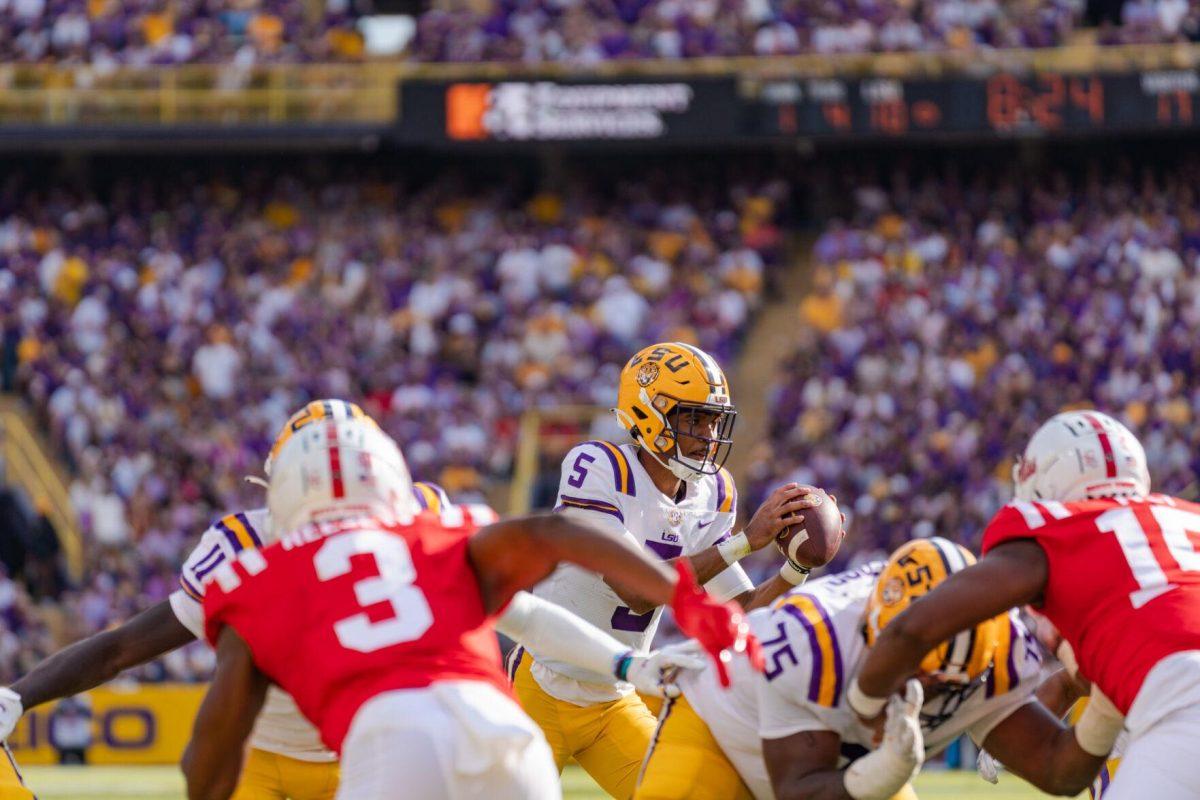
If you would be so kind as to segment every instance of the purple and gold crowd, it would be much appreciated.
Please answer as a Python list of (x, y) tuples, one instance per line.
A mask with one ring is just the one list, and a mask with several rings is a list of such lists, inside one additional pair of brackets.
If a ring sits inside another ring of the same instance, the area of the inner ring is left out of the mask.
[[(515, 178), (474, 185), (447, 175), (418, 186), (375, 177), (375, 167), (359, 164), (330, 177), (316, 165), (240, 175), (165, 171), (160, 179), (117, 179), (101, 186), (46, 182), (34, 171), (11, 173), (0, 189), (0, 311), (13, 381), (75, 477), (69, 490), (89, 548), (85, 578), (62, 600), (76, 635), (102, 629), (167, 596), (175, 588), (176, 570), (197, 537), (220, 513), (262, 504), (261, 490), (242, 478), (261, 474), (263, 457), (282, 421), (311, 398), (354, 397), (403, 445), (414, 475), (441, 483), (456, 499), (479, 497), (489, 482), (510, 474), (519, 415), (529, 407), (611, 402), (619, 368), (630, 352), (651, 341), (686, 338), (729, 360), (783, 246), (776, 216), (789, 191), (782, 181), (702, 180), (679, 167), (629, 180), (567, 177), (558, 188), (524, 188)], [(147, 670), (184, 675), (208, 656), (196, 647)], [(0, 642), (0, 681), (16, 669)]]
[[(607, 60), (884, 52), (972, 51), (978, 49), (1051, 47), (1084, 40), (1117, 45), (1200, 40), (1200, 5), (1188, 0), (1127, 0), (1095, 29), (1086, 27), (1084, 0), (645, 0), (437, 0), (415, 20), (415, 33), (404, 50), (384, 57), (434, 62), (565, 62), (584, 66)], [(89, 65), (102, 72), (120, 67), (204, 63), (246, 67), (262, 63), (354, 61), (370, 57), (364, 21), (373, 14), (369, 0), (3, 0), (0, 4), (0, 59), (7, 63), (55, 63)]]
[(838, 494), (851, 521), (844, 561), (881, 555), (913, 536), (943, 535), (977, 548), (985, 523), (1011, 495), (1011, 463), (1039, 423), (1060, 410), (1094, 404), (1128, 424), (1144, 441), (1156, 489), (1190, 498), (1200, 490), (1200, 348), (1196, 347), (1200, 318), (1200, 163), (1193, 160), (1152, 170), (1109, 159), (1095, 162), (1085, 174), (947, 169), (920, 176), (902, 171), (880, 178), (848, 165), (831, 183), (834, 193), (854, 200), (847, 216), (829, 222), (813, 245), (813, 287), (798, 309), (801, 321), (769, 401), (769, 436), (758, 446), (751, 499), (785, 478), (822, 485)]

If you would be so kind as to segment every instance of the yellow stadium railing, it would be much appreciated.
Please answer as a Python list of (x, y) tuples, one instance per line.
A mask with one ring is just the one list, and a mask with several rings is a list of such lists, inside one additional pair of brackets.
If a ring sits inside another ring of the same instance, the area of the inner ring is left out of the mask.
[(1200, 44), (1101, 46), (1085, 43), (1045, 49), (1013, 50), (980, 49), (931, 53), (852, 54), (619, 61), (582, 66), (563, 64), (423, 64), (399, 61), (372, 61), (360, 63), (240, 66), (225, 64), (103, 69), (88, 65), (0, 64), (0, 123), (7, 125), (309, 125), (388, 124), (402, 113), (397, 87), (402, 81), (418, 79), (460, 80), (547, 77), (736, 76), (750, 93), (760, 81), (833, 76), (939, 77), (984, 74), (999, 70), (1086, 73), (1158, 69), (1190, 69), (1200, 67)]
[(605, 410), (598, 406), (572, 405), (545, 409), (531, 409), (524, 412), (519, 421), (513, 473), (507, 510), (509, 514), (523, 514), (531, 510), (534, 484), (543, 466), (543, 454), (548, 453), (560, 459), (572, 446), (585, 439), (591, 420)]
[(0, 439), (7, 479), (21, 486), (34, 498), (42, 498), (46, 501), (47, 513), (62, 544), (70, 574), (76, 579), (82, 575), (83, 546), (77, 519), (66, 487), (27, 424), (25, 416), (6, 402), (0, 409)]

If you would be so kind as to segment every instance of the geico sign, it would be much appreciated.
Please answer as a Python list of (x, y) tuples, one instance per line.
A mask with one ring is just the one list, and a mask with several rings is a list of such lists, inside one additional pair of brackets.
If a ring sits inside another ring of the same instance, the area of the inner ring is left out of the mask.
[[(151, 708), (136, 706), (113, 706), (93, 715), (93, 745), (101, 744), (113, 749), (135, 750), (153, 747), (156, 741), (158, 729), (156, 714)], [(33, 750), (46, 745), (53, 746), (50, 733), (55, 711), (34, 710), (26, 714), (26, 724), (20, 727), (8, 741), (13, 750)]]

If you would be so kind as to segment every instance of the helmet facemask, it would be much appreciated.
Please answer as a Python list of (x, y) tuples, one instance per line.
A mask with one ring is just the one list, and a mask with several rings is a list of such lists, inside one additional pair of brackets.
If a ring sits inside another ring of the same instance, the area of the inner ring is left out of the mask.
[[(972, 695), (986, 684), (986, 674), (965, 683), (949, 680), (938, 680), (933, 688), (926, 688), (927, 698), (919, 716), (922, 729), (927, 733), (935, 730), (951, 718)], [(934, 710), (926, 710), (933, 706)]]
[[(694, 482), (706, 475), (716, 475), (724, 465), (732, 448), (732, 433), (737, 413), (732, 405), (679, 401), (666, 395), (659, 394), (651, 405), (663, 418), (663, 431), (647, 449), (652, 456), (681, 480)], [(681, 451), (681, 442), (685, 444), (699, 443), (703, 449), (689, 447), (687, 452)]]

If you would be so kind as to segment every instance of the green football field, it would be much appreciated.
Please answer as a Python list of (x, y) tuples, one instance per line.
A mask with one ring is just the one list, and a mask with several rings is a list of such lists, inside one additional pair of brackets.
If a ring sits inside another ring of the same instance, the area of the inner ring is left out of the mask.
[[(23, 769), (27, 784), (41, 800), (180, 800), (184, 797), (181, 775), (174, 767), (28, 767)], [(1029, 800), (1046, 796), (1032, 789), (1018, 779), (1005, 775), (998, 786), (987, 785), (972, 772), (931, 772), (920, 776), (916, 784), (921, 800), (940, 798), (947, 800)], [(577, 768), (569, 768), (564, 775), (564, 797), (568, 800), (591, 800), (605, 797), (595, 786), (587, 775)]]

